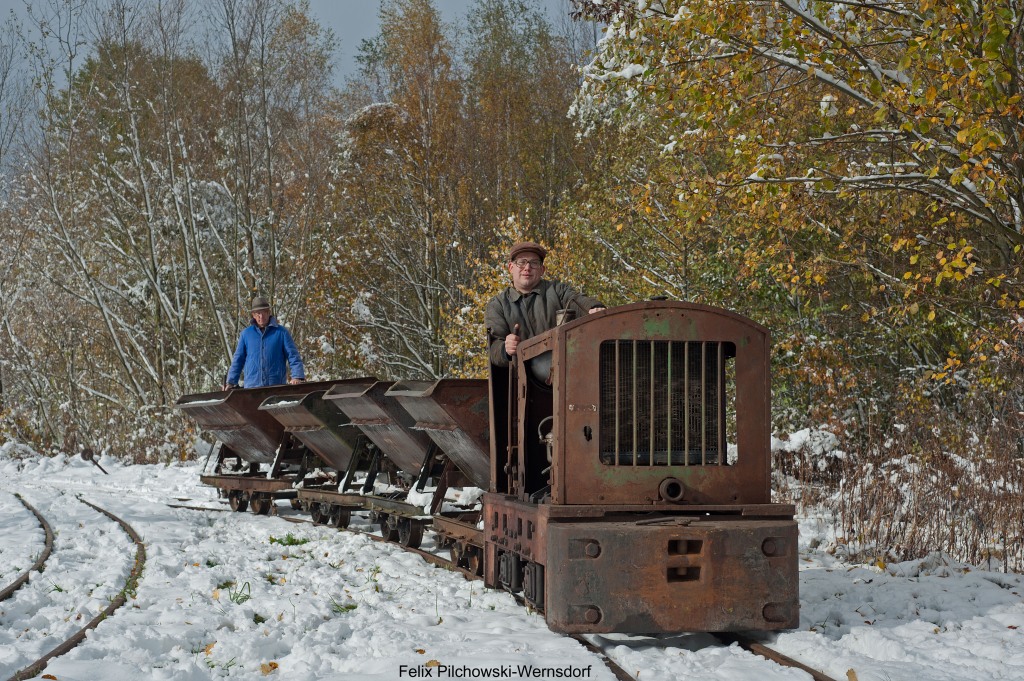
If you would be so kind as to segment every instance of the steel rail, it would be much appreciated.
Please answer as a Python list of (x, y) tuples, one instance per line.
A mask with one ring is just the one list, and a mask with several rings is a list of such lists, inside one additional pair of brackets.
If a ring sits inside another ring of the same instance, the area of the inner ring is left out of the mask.
[(31, 567), (0, 592), (0, 602), (10, 597), (20, 588), (29, 581), (31, 573), (37, 571), (41, 573), (44, 565), (51, 553), (54, 537), (51, 527), (44, 517), (28, 502), (20, 494), (14, 493), (21, 503), (36, 517), (45, 534), (45, 539), (43, 551)]
[(36, 676), (43, 671), (51, 660), (68, 652), (82, 642), (89, 631), (95, 628), (115, 611), (127, 602), (127, 597), (135, 593), (146, 559), (146, 549), (142, 539), (132, 527), (122, 519), (108, 511), (78, 497), (79, 501), (116, 522), (132, 539), (136, 547), (135, 561), (125, 585), (105, 609), (70, 637), (28, 666), (14, 674), (8, 681), (22, 681)]
[(734, 633), (717, 633), (713, 636), (726, 644), (736, 643), (743, 649), (784, 666), (799, 669), (810, 675), (814, 681), (836, 681), (834, 678), (808, 666), (747, 636)]
[(600, 658), (615, 677), (620, 681), (637, 681), (636, 677), (630, 674), (623, 668), (609, 658), (605, 652), (585, 638), (580, 634), (574, 634), (569, 636), (577, 641), (589, 651)]

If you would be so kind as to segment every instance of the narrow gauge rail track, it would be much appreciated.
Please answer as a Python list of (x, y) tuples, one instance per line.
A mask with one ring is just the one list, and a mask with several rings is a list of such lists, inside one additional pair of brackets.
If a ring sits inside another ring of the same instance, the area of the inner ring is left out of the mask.
[(134, 564), (124, 586), (105, 609), (63, 642), (35, 661), (10, 677), (8, 681), (22, 681), (36, 676), (43, 671), (51, 660), (65, 654), (81, 643), (85, 638), (89, 630), (95, 629), (102, 621), (127, 602), (127, 595), (135, 591), (146, 560), (146, 552), (145, 545), (136, 531), (122, 519), (110, 512), (79, 497), (79, 501), (114, 521), (129, 535), (136, 547)]
[(19, 500), (36, 518), (45, 534), (44, 548), (32, 566), (20, 575), (9, 585), (0, 592), (0, 602), (12, 596), (15, 592), (29, 581), (32, 572), (42, 572), (45, 563), (51, 554), (54, 536), (51, 528), (45, 517), (19, 494), (14, 494)]
[[(731, 633), (718, 633), (712, 635), (725, 646), (735, 643), (745, 650), (782, 666), (798, 669), (809, 674), (814, 681), (835, 681), (837, 680), (750, 637)], [(467, 569), (455, 565), (451, 560), (418, 548), (414, 548), (390, 541), (381, 536), (351, 527), (343, 528), (334, 528), (365, 536), (371, 540), (396, 546), (405, 551), (416, 554), (429, 563), (458, 573), (468, 580), (481, 581), (482, 577)], [(607, 667), (619, 681), (635, 681), (635, 678), (612, 660), (597, 646), (592, 643), (582, 635), (569, 636), (603, 660)], [(170, 507), (201, 511), (227, 512), (233, 510), (228, 508), (213, 508), (174, 504), (166, 504)], [(289, 522), (300, 524), (305, 523), (328, 527), (335, 527), (324, 523), (314, 523), (311, 519), (288, 515), (278, 517)], [(520, 595), (512, 594), (521, 605), (526, 605)]]

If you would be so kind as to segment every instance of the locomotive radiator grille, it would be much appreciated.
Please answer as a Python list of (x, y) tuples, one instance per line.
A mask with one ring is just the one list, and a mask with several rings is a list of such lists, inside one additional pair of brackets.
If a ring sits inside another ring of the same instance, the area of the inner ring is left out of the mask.
[(719, 465), (727, 463), (727, 425), (732, 417), (727, 397), (731, 393), (727, 379), (728, 361), (736, 355), (733, 343), (715, 342), (611, 340), (602, 343), (600, 349), (600, 454), (602, 463), (619, 466)]

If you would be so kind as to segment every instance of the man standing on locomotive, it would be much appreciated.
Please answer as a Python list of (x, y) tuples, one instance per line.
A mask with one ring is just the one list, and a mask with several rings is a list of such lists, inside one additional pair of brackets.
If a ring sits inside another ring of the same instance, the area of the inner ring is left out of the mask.
[(272, 314), (269, 302), (264, 296), (257, 296), (252, 299), (250, 324), (241, 333), (223, 390), (238, 388), (240, 377), (244, 374), (245, 389), (284, 384), (288, 365), (291, 370), (290, 384), (298, 384), (305, 381), (304, 363), (290, 333)]
[(489, 350), (490, 361), (496, 366), (508, 366), (521, 340), (535, 336), (557, 325), (556, 312), (565, 309), (593, 313), (606, 308), (596, 299), (584, 295), (562, 282), (542, 279), (545, 269), (543, 262), (547, 253), (545, 249), (534, 241), (518, 242), (510, 249), (508, 267), (513, 284), (488, 302), (485, 313), (485, 323), (491, 338)]

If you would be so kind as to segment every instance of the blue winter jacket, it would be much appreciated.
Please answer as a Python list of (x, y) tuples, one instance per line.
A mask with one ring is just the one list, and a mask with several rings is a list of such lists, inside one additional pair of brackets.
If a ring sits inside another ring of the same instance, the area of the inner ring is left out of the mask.
[(244, 388), (252, 388), (284, 384), (287, 380), (286, 366), (290, 365), (292, 378), (305, 379), (304, 365), (299, 352), (288, 330), (279, 324), (276, 318), (272, 316), (266, 328), (261, 331), (254, 319), (241, 333), (227, 377), (227, 385), (238, 385), (240, 375), (245, 374)]

